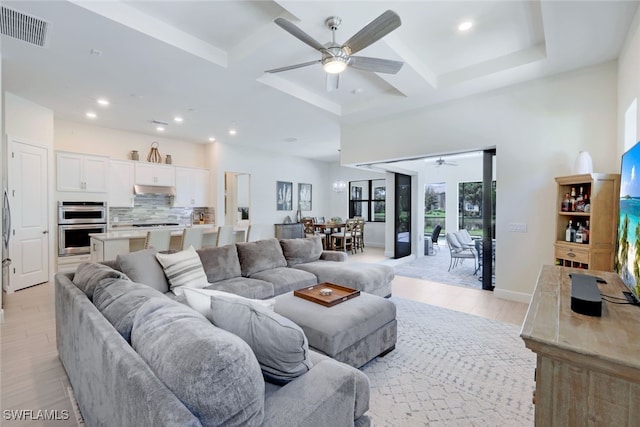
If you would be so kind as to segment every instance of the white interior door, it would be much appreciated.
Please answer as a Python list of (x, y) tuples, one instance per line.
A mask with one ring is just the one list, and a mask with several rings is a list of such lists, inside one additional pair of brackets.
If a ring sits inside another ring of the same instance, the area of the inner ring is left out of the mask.
[(47, 149), (42, 147), (32, 145), (9, 139), (8, 148), (8, 185), (12, 219), (12, 227), (9, 248), (9, 256), (12, 260), (10, 267), (9, 283), (6, 289), (10, 292), (48, 281), (49, 273), (49, 245), (47, 179), (48, 174)]

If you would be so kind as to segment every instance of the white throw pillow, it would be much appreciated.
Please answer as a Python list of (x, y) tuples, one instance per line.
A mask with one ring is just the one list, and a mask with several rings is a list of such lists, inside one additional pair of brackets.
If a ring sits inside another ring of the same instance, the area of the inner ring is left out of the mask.
[(191, 246), (187, 249), (176, 253), (168, 254), (157, 253), (156, 257), (163, 268), (165, 274), (170, 285), (170, 289), (174, 294), (179, 296), (183, 294), (183, 287), (196, 288), (203, 288), (209, 285), (201, 260), (194, 248)]
[(184, 294), (188, 305), (211, 321), (212, 321), (211, 312), (211, 297), (220, 295), (245, 301), (251, 304), (257, 304), (266, 308), (272, 311), (274, 310), (275, 302), (274, 298), (263, 300), (251, 299), (227, 292), (207, 289), (202, 289), (184, 288)]

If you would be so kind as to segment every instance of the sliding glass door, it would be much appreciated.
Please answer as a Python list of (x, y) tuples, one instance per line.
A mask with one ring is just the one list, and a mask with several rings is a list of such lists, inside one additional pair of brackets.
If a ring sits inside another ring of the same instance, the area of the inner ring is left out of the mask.
[(395, 205), (394, 228), (395, 235), (394, 254), (394, 258), (401, 258), (411, 254), (411, 219), (412, 205), (411, 176), (395, 173)]

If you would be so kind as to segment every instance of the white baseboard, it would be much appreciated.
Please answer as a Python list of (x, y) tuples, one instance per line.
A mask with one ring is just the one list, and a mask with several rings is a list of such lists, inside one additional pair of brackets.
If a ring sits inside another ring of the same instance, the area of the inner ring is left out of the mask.
[(529, 304), (532, 296), (533, 295), (524, 293), (500, 289), (497, 288), (493, 291), (495, 296), (502, 299), (514, 301)]

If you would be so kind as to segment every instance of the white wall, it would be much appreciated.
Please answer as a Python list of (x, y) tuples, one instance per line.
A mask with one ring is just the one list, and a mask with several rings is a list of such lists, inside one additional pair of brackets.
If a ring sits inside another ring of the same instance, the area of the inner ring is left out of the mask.
[[(618, 159), (625, 152), (624, 135), (624, 126), (625, 112), (634, 100), (640, 98), (640, 8), (636, 14), (618, 61), (618, 103), (617, 107), (618, 115), (618, 140), (617, 149)], [(640, 135), (640, 119), (636, 116), (636, 135)]]
[[(341, 151), (343, 164), (377, 161), (393, 158), (410, 157), (496, 147), (497, 212), (496, 295), (527, 302), (534, 288), (540, 265), (553, 263), (555, 176), (570, 175), (575, 158), (580, 150), (587, 150), (592, 154), (595, 172), (619, 172), (619, 157), (616, 153), (617, 63), (611, 62), (510, 87), (386, 119), (343, 126)], [(528, 233), (510, 233), (506, 227), (512, 222), (527, 223)]]
[(79, 123), (55, 119), (54, 144), (56, 150), (108, 156), (114, 159), (123, 160), (130, 159), (130, 152), (138, 149), (140, 161), (146, 161), (152, 143), (156, 140), (159, 144), (159, 151), (163, 158), (168, 154), (172, 155), (172, 165), (181, 166), (204, 168), (206, 163), (204, 157), (205, 145), (192, 143), (174, 139), (158, 137), (139, 133), (122, 131), (103, 127), (93, 123), (89, 124)]
[[(216, 142), (206, 147), (206, 165), (212, 172), (213, 199), (216, 206), (216, 224), (224, 223), (224, 172), (245, 173), (250, 174), (250, 188), (251, 200), (250, 213), (251, 223), (261, 225), (273, 235), (273, 224), (283, 222), (287, 215), (294, 221), (296, 215), (298, 183), (307, 183), (312, 185), (312, 211), (302, 211), (303, 216), (323, 216), (328, 219), (335, 216), (348, 217), (348, 192), (338, 193), (333, 192), (330, 184), (339, 179), (349, 181), (367, 179), (378, 179), (385, 176), (375, 172), (341, 167), (336, 164), (289, 156)], [(293, 211), (276, 211), (276, 181), (292, 182), (294, 190)], [(384, 224), (370, 224), (366, 226), (365, 245), (382, 247), (384, 240)]]

